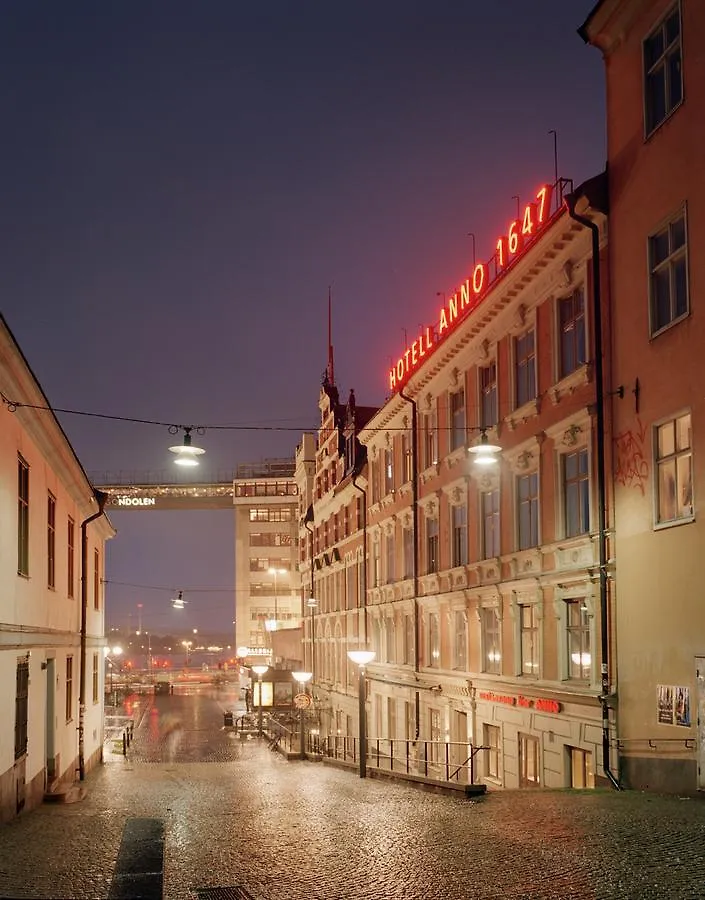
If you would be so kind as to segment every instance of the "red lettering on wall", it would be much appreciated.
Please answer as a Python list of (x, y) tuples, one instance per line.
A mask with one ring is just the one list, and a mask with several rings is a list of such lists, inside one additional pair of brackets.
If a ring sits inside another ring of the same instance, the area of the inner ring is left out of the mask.
[(549, 221), (549, 217), (553, 187), (545, 184), (536, 194), (536, 202), (532, 201), (526, 205), (522, 215), (510, 223), (507, 233), (497, 240), (495, 252), (488, 262), (475, 265), (471, 277), (461, 284), (458, 289), (449, 295), (446, 304), (440, 309), (437, 335), (433, 328), (427, 328), (389, 370), (389, 386), (391, 393), (399, 390), (414, 370), (437, 343), (449, 335), (463, 317), (480, 304), (493, 284), (508, 268), (536, 239)]

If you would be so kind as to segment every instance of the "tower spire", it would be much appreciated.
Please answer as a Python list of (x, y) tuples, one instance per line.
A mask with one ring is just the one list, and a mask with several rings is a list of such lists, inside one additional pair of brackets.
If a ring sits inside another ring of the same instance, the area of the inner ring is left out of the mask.
[(334, 362), (332, 338), (332, 308), (331, 287), (329, 284), (328, 293), (328, 360), (327, 369), (328, 381), (331, 386), (335, 386), (334, 367)]

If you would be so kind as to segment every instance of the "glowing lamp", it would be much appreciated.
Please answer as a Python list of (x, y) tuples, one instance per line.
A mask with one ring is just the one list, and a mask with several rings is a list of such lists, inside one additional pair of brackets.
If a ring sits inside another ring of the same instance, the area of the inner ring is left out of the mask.
[(196, 446), (192, 445), (191, 433), (191, 428), (185, 428), (183, 444), (168, 448), (170, 452), (174, 453), (176, 456), (174, 463), (183, 467), (194, 467), (199, 465), (198, 457), (206, 452), (205, 450)]
[(497, 461), (502, 448), (497, 445), (490, 444), (485, 432), (483, 431), (481, 435), (479, 443), (469, 448), (469, 452), (473, 454), (475, 464), (487, 466), (495, 464)]
[(368, 664), (374, 659), (376, 655), (375, 651), (365, 650), (351, 650), (346, 653), (351, 661), (359, 666), (363, 667)]

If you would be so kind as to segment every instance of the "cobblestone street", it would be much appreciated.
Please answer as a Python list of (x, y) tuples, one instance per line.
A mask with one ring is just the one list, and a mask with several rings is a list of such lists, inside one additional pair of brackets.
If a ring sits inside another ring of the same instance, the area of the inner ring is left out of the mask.
[[(223, 696), (213, 692), (188, 696), (143, 697), (136, 711), (135, 740), (126, 760), (119, 757), (88, 775), (86, 799), (74, 804), (44, 805), (0, 829), (0, 898), (108, 898), (125, 824), (135, 817), (161, 820), (165, 834), (164, 897), (172, 900), (248, 896), (261, 900), (396, 900), (468, 900), (490, 898), (705, 898), (705, 805), (701, 801), (617, 792), (496, 792), (478, 801), (424, 792), (407, 785), (375, 779), (360, 780), (355, 773), (320, 763), (287, 761), (255, 740), (244, 740), (222, 729)], [(243, 893), (210, 890), (238, 886)]]

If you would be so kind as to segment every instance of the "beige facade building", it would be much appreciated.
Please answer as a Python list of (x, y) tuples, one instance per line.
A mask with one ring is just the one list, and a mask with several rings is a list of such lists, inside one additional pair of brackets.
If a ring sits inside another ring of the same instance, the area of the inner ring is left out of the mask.
[(5, 688), (0, 705), (5, 726), (0, 729), (0, 822), (41, 803), (45, 792), (64, 782), (72, 783), (102, 759), (104, 680), (104, 597), (103, 586), (105, 541), (115, 533), (102, 511), (103, 497), (94, 490), (28, 364), (4, 320), (0, 317), (0, 586), (0, 682)]
[(293, 460), (266, 460), (261, 463), (239, 466), (233, 488), (233, 499), (235, 511), (235, 632), (238, 654), (251, 664), (259, 657), (268, 657), (275, 662), (272, 652), (272, 633), (277, 630), (300, 626), (301, 615), (300, 592), (300, 577), (296, 563), (298, 536), (297, 514), (298, 502)]
[(614, 400), (615, 509), (617, 578), (618, 679), (620, 774), (625, 785), (686, 793), (705, 788), (705, 609), (702, 602), (705, 523), (697, 508), (705, 480), (705, 394), (702, 388), (702, 352), (705, 345), (705, 322), (700, 304), (705, 299), (705, 261), (699, 249), (705, 244), (705, 119), (701, 113), (705, 89), (705, 5), (699, 0), (603, 0), (595, 6), (580, 33), (604, 55), (607, 87), (607, 127), (610, 204), (610, 272), (614, 306), (613, 333), (614, 384), (623, 386), (624, 398)]

